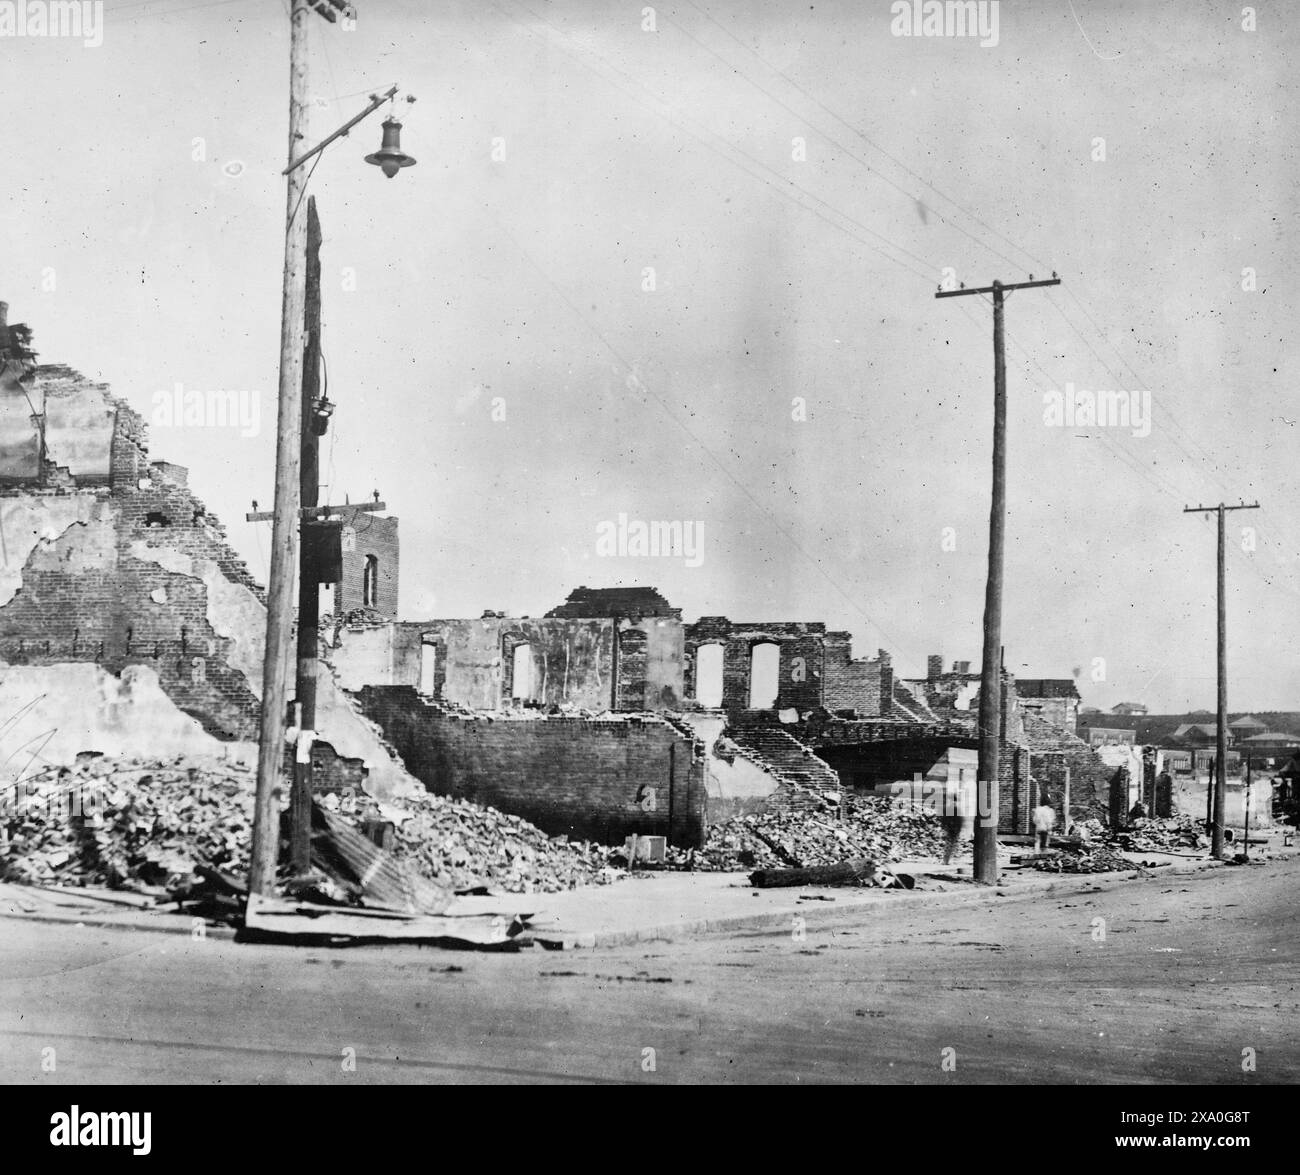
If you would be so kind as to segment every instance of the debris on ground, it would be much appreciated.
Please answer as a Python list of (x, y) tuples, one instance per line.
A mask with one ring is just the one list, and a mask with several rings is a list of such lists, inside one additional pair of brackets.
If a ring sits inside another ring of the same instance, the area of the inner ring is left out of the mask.
[[(943, 857), (946, 838), (938, 813), (887, 797), (845, 795), (841, 804), (828, 802), (811, 811), (775, 812), (737, 817), (709, 828), (705, 847), (693, 854), (693, 867), (698, 870), (735, 871), (747, 869), (796, 868), (839, 863), (852, 858), (869, 858), (882, 862)], [(673, 860), (681, 860), (683, 850), (672, 849)]]
[(1127, 851), (1147, 852), (1206, 848), (1211, 843), (1204, 833), (1203, 825), (1193, 817), (1184, 815), (1170, 818), (1142, 818), (1132, 821), (1129, 827), (1111, 834), (1114, 842)]
[(552, 837), (522, 818), (464, 800), (428, 794), (384, 803), (384, 815), (396, 823), (394, 852), (397, 857), (414, 861), (425, 878), (459, 892), (484, 884), (495, 890), (513, 893), (549, 893), (566, 891), (585, 885), (605, 884), (627, 874), (609, 867), (610, 849), (589, 841), (571, 841), (565, 836)]
[(51, 769), (7, 788), (0, 820), (8, 836), (0, 845), (0, 879), (31, 884), (102, 887), (163, 892), (188, 884), (198, 864), (237, 878), (247, 878), (253, 813), (254, 769), (221, 761), (172, 760), (168, 762), (83, 756), (75, 767)]
[(1044, 872), (1076, 874), (1131, 870), (1139, 868), (1139, 863), (1125, 858), (1110, 846), (1095, 843), (1076, 852), (1064, 851), (1052, 854), (1041, 854), (1028, 861), (1029, 867)]
[[(153, 895), (162, 900), (205, 901), (217, 908), (236, 904), (248, 874), (255, 786), (255, 768), (219, 759), (154, 761), (86, 755), (73, 767), (49, 769), (0, 794), (0, 880), (29, 884), (124, 889)], [(356, 860), (364, 823), (380, 815), (393, 823), (392, 855), (426, 882), (449, 892), (485, 887), (510, 893), (556, 892), (626, 877), (625, 871), (610, 868), (609, 848), (550, 836), (521, 818), (465, 801), (430, 795), (415, 796), (380, 805), (366, 797), (343, 810), (336, 798), (326, 795), (320, 802), (336, 846)], [(351, 877), (337, 860), (312, 862), (318, 867), (292, 896), (354, 906), (362, 902), (360, 876)], [(409, 897), (420, 885), (391, 878)], [(423, 892), (413, 904), (429, 909)], [(387, 871), (366, 881), (372, 887)]]
[(807, 885), (846, 886), (913, 889), (916, 883), (910, 875), (895, 872), (879, 862), (869, 859), (855, 859), (834, 864), (795, 868), (778, 868), (758, 870), (750, 874), (750, 884), (757, 888), (797, 887)]

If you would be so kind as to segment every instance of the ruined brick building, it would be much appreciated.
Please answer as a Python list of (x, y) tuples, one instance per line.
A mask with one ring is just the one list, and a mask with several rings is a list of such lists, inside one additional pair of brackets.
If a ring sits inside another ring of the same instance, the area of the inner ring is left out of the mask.
[[(189, 488), (185, 468), (149, 457), (144, 420), (124, 401), (65, 366), (35, 364), (26, 329), (10, 327), (0, 302), (0, 704), (13, 719), (6, 727), (3, 759), (13, 764), (66, 764), (82, 751), (157, 756), (171, 753), (256, 758), (266, 619), (263, 590), (228, 544), (224, 528)], [(380, 792), (413, 785), (351, 701), (328, 680), (322, 683), (320, 727), (341, 755), (356, 757), (371, 768), (371, 784)]]
[[(717, 614), (689, 621), (652, 587), (579, 588), (544, 616), (398, 621), (399, 555), (397, 520), (355, 511), (343, 519), (341, 571), (331, 622), (323, 626), (318, 729), (337, 753), (362, 763), (377, 794), (418, 786), (491, 804), (526, 817), (552, 833), (619, 841), (629, 832), (662, 833), (681, 845), (700, 844), (710, 823), (752, 810), (810, 807), (846, 788), (877, 790), (914, 778), (965, 785), (975, 777), (975, 694), (967, 665), (914, 682), (898, 679), (888, 652), (854, 658), (848, 633), (807, 621), (733, 621)], [(0, 308), (0, 700), (11, 716), (8, 751), (33, 746), (40, 762), (71, 762), (79, 752), (255, 756), (265, 624), (263, 591), (231, 549), (222, 526), (189, 488), (185, 469), (148, 454), (144, 421), (126, 402), (64, 366), (36, 366), (26, 330), (7, 327)], [(1108, 777), (1095, 754), (1004, 675), (1000, 813), (1004, 831), (1027, 831), (1035, 780), (1051, 786), (1070, 762), (1074, 815), (1104, 812)]]
[[(809, 806), (844, 788), (878, 791), (912, 778), (973, 786), (977, 762), (975, 691), (945, 680), (904, 683), (895, 677), (890, 655), (853, 658), (849, 635), (818, 622), (735, 622), (717, 615), (689, 622), (652, 587), (579, 588), (543, 617), (510, 617), (491, 611), (479, 618), (344, 624), (331, 630), (327, 654), (343, 686), (356, 694), (415, 775), (431, 788), (516, 811), (550, 830), (610, 839), (632, 831), (665, 833), (680, 843), (699, 843), (709, 823), (748, 811)], [(1074, 815), (1102, 813), (1111, 774), (1074, 735), (1025, 707), (1013, 677), (1004, 677), (1000, 812), (1004, 832), (1027, 832), (1040, 781), (1052, 800), (1060, 755), (1075, 756)], [(1062, 744), (1048, 746), (1047, 730)]]

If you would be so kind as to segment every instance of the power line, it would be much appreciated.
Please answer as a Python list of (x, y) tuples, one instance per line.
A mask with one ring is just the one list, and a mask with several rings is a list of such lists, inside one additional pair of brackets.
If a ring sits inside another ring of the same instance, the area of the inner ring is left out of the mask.
[[(892, 242), (887, 238), (811, 192), (783, 176), (764, 162), (726, 140), (720, 135), (687, 116), (680, 119), (662, 110), (652, 109), (654, 113), (712, 150), (717, 150), (698, 134), (682, 123), (687, 122), (700, 126), (704, 133), (722, 143), (727, 149), (781, 180), (783, 184), (777, 184), (741, 165), (725, 153), (719, 153), (730, 163), (823, 220), (932, 286), (941, 269), (930, 261)], [(863, 232), (883, 242), (891, 248), (915, 261), (925, 269), (919, 270), (910, 266), (831, 219), (816, 208), (802, 204), (788, 189), (813, 201)], [(634, 101), (644, 105), (641, 100), (577, 55), (557, 45), (566, 55)], [(646, 85), (611, 63), (604, 56), (588, 50), (609, 69), (639, 86), (659, 105), (667, 108), (668, 104)], [(536, 21), (545, 24), (559, 37), (569, 41), (575, 39), (521, 3), (521, 8)], [(492, 6), (535, 38), (549, 40), (494, 2)]]
[[(909, 199), (919, 204), (923, 203), (918, 196), (899, 185), (874, 167), (867, 161), (817, 127), (801, 113), (737, 68), (720, 54), (696, 37), (680, 23), (669, 17), (669, 21), (684, 35), (749, 83), (762, 94), (791, 114), (802, 123), (807, 123), (815, 132), (869, 172)], [(950, 221), (935, 209), (931, 209), (939, 220), (960, 232), (981, 247), (1019, 271), (1025, 269), (1021, 264), (1012, 260), (975, 236), (960, 225)]]
[(915, 652), (896, 639), (875, 619), (866, 612), (852, 595), (830, 576), (821, 561), (804, 548), (785, 528), (744, 483), (736, 476), (722, 459), (683, 422), (662, 397), (658, 396), (638, 375), (633, 365), (590, 318), (572, 300), (565, 291), (531, 255), (498, 217), (489, 211), (493, 220), (505, 236), (509, 238), (523, 257), (551, 286), (570, 311), (590, 330), (633, 380), (637, 389), (656, 402), (667, 417), (692, 440), (695, 444), (749, 500), (772, 526), (795, 550), (812, 564), (837, 593), (885, 639), (897, 649), (914, 656)]
[[(817, 98), (786, 73), (768, 61), (692, 0), (687, 2), (747, 52), (806, 98), (919, 183), (960, 211), (986, 231), (1034, 262), (1044, 271), (1050, 271), (1050, 265), (988, 225), (968, 209), (918, 174)], [(1016, 264), (1017, 269), (1024, 268)]]

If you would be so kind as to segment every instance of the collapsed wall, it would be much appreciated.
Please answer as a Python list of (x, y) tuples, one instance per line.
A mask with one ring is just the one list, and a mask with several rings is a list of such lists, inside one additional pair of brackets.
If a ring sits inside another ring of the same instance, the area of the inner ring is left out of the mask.
[(703, 844), (706, 808), (702, 748), (691, 735), (658, 715), (620, 713), (598, 718), (558, 715), (463, 712), (423, 696), (409, 686), (366, 686), (357, 695), (364, 713), (378, 724), (407, 767), (432, 792), (490, 805), (520, 816), (551, 834), (618, 844), (629, 834), (667, 836), (672, 844), (689, 847)]
[[(1063, 829), (1078, 821), (1093, 819), (1108, 821), (1118, 802), (1117, 793), (1122, 786), (1127, 794), (1127, 781), (1120, 781), (1120, 768), (1108, 764), (1097, 751), (1073, 733), (1035, 714), (1025, 713), (1024, 718), (1024, 739), (1031, 756), (1032, 779), (1043, 789), (1047, 803), (1057, 811)], [(1065, 786), (1068, 773), (1070, 808), (1068, 815), (1064, 810)], [(1129, 805), (1123, 804), (1124, 815)]]
[[(189, 489), (184, 468), (148, 458), (145, 421), (123, 401), (66, 366), (37, 367), (28, 387), (0, 387), (0, 408), (19, 397), (43, 407), (40, 415), (0, 414), (4, 429), (34, 431), (40, 463), (0, 462), (0, 699), (16, 717), (4, 731), (4, 755), (39, 766), (71, 764), (79, 751), (157, 757), (161, 747), (179, 754), (221, 754), (244, 761), (256, 755), (266, 617), (264, 593), (229, 544), (222, 524)], [(319, 728), (340, 754), (362, 758), (370, 768), (370, 786), (380, 796), (417, 787), (390, 755), (378, 734), (325, 672), (320, 683)], [(3, 436), (0, 452), (27, 452), (21, 437)]]

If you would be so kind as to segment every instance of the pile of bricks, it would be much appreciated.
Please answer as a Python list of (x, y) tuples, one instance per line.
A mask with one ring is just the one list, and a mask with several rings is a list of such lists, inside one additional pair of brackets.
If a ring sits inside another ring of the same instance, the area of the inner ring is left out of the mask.
[(846, 797), (842, 811), (835, 799), (823, 796), (819, 810), (804, 812), (775, 812), (739, 817), (710, 827), (705, 848), (694, 855), (694, 867), (724, 871), (834, 864), (852, 858), (869, 858), (881, 862), (944, 857), (945, 834), (935, 813), (884, 797)]
[(1039, 856), (1029, 862), (1031, 868), (1039, 871), (1070, 874), (1111, 872), (1138, 869), (1140, 864), (1122, 856), (1112, 847), (1099, 843), (1082, 846), (1079, 850)]
[(250, 769), (217, 761), (195, 764), (192, 760), (164, 762), (86, 756), (73, 768), (54, 769), (16, 784), (6, 784), (0, 816), (0, 878), (31, 884), (167, 889), (183, 884), (199, 861), (240, 877), (247, 875), (253, 806), (253, 777)]
[(617, 875), (608, 868), (609, 850), (590, 841), (572, 842), (563, 836), (553, 838), (520, 817), (468, 801), (431, 795), (385, 804), (385, 815), (397, 822), (394, 851), (398, 857), (411, 860), (425, 877), (444, 887), (458, 891), (482, 885), (512, 893), (548, 893), (564, 891), (583, 885), (605, 883)]
[(1210, 842), (1204, 834), (1202, 825), (1193, 817), (1184, 815), (1170, 818), (1140, 818), (1133, 821), (1128, 829), (1115, 833), (1113, 838), (1124, 850), (1145, 851), (1165, 851), (1207, 847)]
[[(198, 764), (190, 759), (166, 762), (86, 756), (73, 768), (53, 769), (17, 785), (7, 784), (0, 798), (0, 879), (28, 884), (129, 889), (166, 896), (191, 891), (196, 867), (205, 864), (241, 884), (248, 878), (256, 774), (252, 768), (217, 760)], [(556, 892), (621, 876), (606, 866), (609, 849), (552, 837), (520, 818), (465, 801), (428, 795), (386, 805), (384, 815), (397, 824), (394, 852), (414, 865), (421, 875), (449, 890), (481, 886), (512, 892)], [(353, 814), (359, 828), (364, 811)]]

